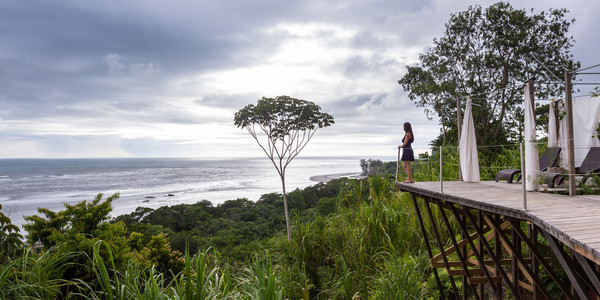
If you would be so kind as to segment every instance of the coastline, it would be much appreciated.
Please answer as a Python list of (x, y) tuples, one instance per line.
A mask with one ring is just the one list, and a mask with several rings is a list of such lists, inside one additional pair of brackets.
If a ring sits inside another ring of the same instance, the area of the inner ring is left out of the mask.
[[(120, 198), (112, 204), (112, 208), (111, 217), (115, 217), (133, 212), (138, 207), (156, 208), (164, 206), (170, 206), (180, 204), (193, 204), (200, 200), (182, 200), (180, 193), (174, 194), (168, 194), (174, 192), (170, 190), (149, 194), (137, 194), (134, 196), (124, 196), (122, 192)], [(11, 223), (18, 226), (22, 230), (22, 226), (26, 223), (23, 216), (38, 215), (37, 209), (43, 207), (56, 212), (62, 210), (66, 203), (75, 204), (81, 201), (91, 201), (91, 197), (95, 193), (86, 194), (79, 192), (67, 196), (68, 201), (54, 201), (46, 202), (34, 201), (32, 202), (19, 200), (19, 204), (15, 206), (9, 204), (4, 201), (0, 201), (2, 205), (2, 211), (7, 217), (11, 218)], [(352, 179), (363, 179), (367, 177), (360, 172), (345, 172), (343, 173), (338, 173), (310, 176), (309, 180), (315, 183), (326, 183), (334, 179), (339, 179), (345, 177)], [(103, 191), (105, 198), (118, 191)], [(217, 205), (224, 201), (210, 201)], [(269, 193), (265, 190), (260, 190), (262, 194)], [(232, 196), (227, 198), (235, 199)], [(233, 189), (236, 193), (238, 189)], [(260, 198), (256, 196), (252, 198)]]
[(343, 177), (347, 177), (351, 179), (361, 179), (366, 178), (366, 176), (359, 172), (345, 172), (347, 173), (343, 173), (329, 174), (312, 176), (311, 175), (310, 180), (315, 182), (326, 183), (331, 180), (336, 179), (342, 178)]
[[(206, 199), (216, 206), (226, 201), (243, 197), (255, 202), (263, 195), (281, 191), (281, 182), (270, 161), (262, 159), (228, 159), (224, 160), (202, 159), (136, 159), (52, 159), (0, 160), (0, 198), (1, 212), (12, 220), (12, 224), (20, 226), (26, 223), (23, 216), (39, 215), (38, 208), (42, 207), (55, 212), (63, 210), (65, 204), (73, 205), (85, 200), (90, 201), (99, 193), (104, 194), (104, 198), (118, 192), (121, 197), (112, 203), (112, 217), (133, 212), (139, 207), (156, 209), (160, 207), (195, 203)], [(292, 190), (343, 177), (360, 176), (360, 169), (356, 160), (347, 158), (304, 158), (296, 161), (286, 178), (286, 188)]]

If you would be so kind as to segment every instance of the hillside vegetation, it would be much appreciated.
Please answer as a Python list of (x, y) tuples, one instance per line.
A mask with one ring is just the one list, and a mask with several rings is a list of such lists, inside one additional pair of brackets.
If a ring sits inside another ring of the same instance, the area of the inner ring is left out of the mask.
[[(0, 240), (0, 298), (67, 299), (293, 299), (435, 299), (439, 296), (425, 250), (425, 242), (419, 235), (420, 230), (410, 194), (399, 192), (390, 177), (384, 174), (363, 180), (340, 179), (289, 192), (288, 199), (292, 216), (292, 239), (287, 241), (281, 194), (264, 194), (256, 203), (243, 198), (228, 201), (214, 207), (209, 201), (154, 209), (139, 208), (133, 213), (110, 219), (111, 203), (118, 200), (118, 194), (107, 197), (98, 194), (95, 199), (71, 205), (58, 212), (40, 209), (39, 215), (27, 217), (27, 243), (23, 245), (20, 235), (4, 216)], [(423, 155), (414, 166), (415, 179), (420, 182), (439, 176), (439, 163), (435, 156)], [(457, 160), (449, 150), (445, 155), (445, 177), (457, 176)], [(450, 294), (448, 276), (443, 271), (440, 275)], [(513, 156), (512, 151), (506, 151), (508, 158)]]

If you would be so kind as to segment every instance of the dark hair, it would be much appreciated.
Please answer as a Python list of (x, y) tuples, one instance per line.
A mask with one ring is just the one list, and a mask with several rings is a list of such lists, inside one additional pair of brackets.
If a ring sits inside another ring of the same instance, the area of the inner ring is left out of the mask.
[(411, 135), (411, 142), (414, 142), (414, 135), (413, 133), (411, 124), (409, 122), (405, 122), (403, 126), (404, 126), (404, 130), (406, 133), (410, 133)]

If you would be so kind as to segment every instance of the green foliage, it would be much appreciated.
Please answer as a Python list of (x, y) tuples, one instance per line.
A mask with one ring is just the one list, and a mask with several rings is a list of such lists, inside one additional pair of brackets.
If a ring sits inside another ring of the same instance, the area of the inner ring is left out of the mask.
[(275, 98), (268, 98), (264, 97), (258, 101), (257, 105), (250, 104), (243, 108), (235, 114), (234, 123), (237, 127), (246, 128), (257, 125), (268, 134), (268, 138), (273, 142), (276, 140), (283, 140), (291, 137), (295, 139), (295, 135), (300, 131), (313, 130), (320, 128), (327, 127), (334, 124), (333, 117), (329, 114), (320, 112), (320, 107), (312, 102), (298, 99), (287, 96), (279, 96)]
[(13, 225), (10, 218), (9, 218), (1, 212), (2, 206), (0, 203), (0, 263), (1, 263), (11, 258), (20, 247), (23, 243), (22, 240), (22, 236), (19, 232), (19, 228), (15, 225)]
[(360, 165), (362, 169), (362, 175), (380, 175), (384, 176), (387, 174), (391, 174), (395, 173), (396, 167), (396, 162), (384, 162), (378, 159), (360, 159)]
[(75, 205), (64, 204), (66, 209), (57, 213), (44, 208), (39, 208), (38, 212), (46, 217), (36, 215), (32, 216), (25, 216), (24, 219), (30, 222), (23, 226), (28, 233), (28, 239), (30, 243), (41, 243), (46, 249), (62, 242), (87, 236), (94, 235), (105, 226), (107, 225), (106, 221), (110, 218), (109, 214), (112, 209), (111, 203), (120, 196), (118, 193), (109, 197), (102, 203), (102, 194), (98, 194), (93, 201), (89, 202), (84, 200)]
[(429, 258), (423, 253), (417, 257), (409, 256), (402, 257), (394, 256), (384, 259), (384, 265), (380, 270), (375, 280), (375, 284), (370, 299), (423, 299), (425, 296), (424, 282), (422, 276), (427, 273), (427, 268), (429, 264)]
[[(144, 267), (130, 262), (123, 271), (119, 270), (112, 259), (112, 249), (107, 243), (101, 242), (94, 245), (93, 264), (94, 273), (99, 284), (97, 288), (80, 279), (77, 283), (81, 293), (77, 294), (85, 299), (237, 299), (240, 295), (234, 291), (231, 277), (228, 270), (221, 269), (208, 250), (198, 253), (192, 257), (186, 250), (185, 259), (185, 267), (183, 271), (177, 274), (157, 271), (154, 266)], [(101, 247), (109, 253), (108, 260), (101, 254)]]
[[(556, 76), (561, 77), (564, 70), (573, 70), (579, 68), (579, 63), (573, 60), (570, 51), (575, 39), (567, 35), (570, 25), (575, 21), (566, 19), (567, 9), (554, 9), (536, 14), (530, 13), (523, 9), (514, 9), (509, 3), (499, 2), (484, 9), (480, 5), (470, 6), (467, 10), (452, 15), (446, 26), (446, 31), (443, 37), (434, 39), (432, 48), (419, 56), (421, 66), (408, 66), (406, 75), (398, 82), (409, 94), (409, 98), (420, 107), (424, 107), (428, 117), (438, 116), (442, 133), (432, 145), (457, 144), (457, 129), (456, 96), (474, 95), (473, 115), (476, 126), (476, 134), (479, 145), (502, 145), (518, 137), (520, 124), (522, 120), (523, 84), (532, 77), (541, 82), (552, 81)], [(537, 85), (535, 89), (536, 97), (546, 98), (552, 95), (559, 95), (562, 87), (553, 85)], [(551, 75), (545, 70), (551, 70)]]
[(32, 249), (25, 249), (20, 256), (5, 264), (0, 264), (0, 299), (57, 299), (63, 296), (63, 291), (68, 291), (68, 288), (74, 284), (68, 280), (63, 279), (62, 275), (64, 270), (70, 267), (74, 260), (83, 254), (75, 252), (63, 252), (59, 251), (58, 247), (52, 247), (40, 255), (36, 254)]
[[(39, 249), (39, 253), (29, 250), (8, 264), (0, 264), (0, 291), (9, 298), (158, 299), (253, 299), (380, 298), (392, 295), (421, 298), (429, 287), (429, 281), (415, 281), (415, 278), (429, 278), (429, 271), (420, 266), (423, 242), (417, 233), (416, 222), (408, 194), (398, 193), (389, 178), (374, 177), (360, 181), (341, 179), (291, 192), (308, 207), (304, 210), (297, 210), (294, 216), (293, 238), (289, 243), (283, 233), (283, 223), (277, 213), (280, 229), (265, 236), (256, 235), (272, 231), (273, 212), (281, 207), (281, 194), (265, 194), (257, 203), (239, 198), (214, 207), (206, 201), (192, 205), (152, 210), (142, 209), (108, 224), (101, 215), (90, 219), (86, 211), (109, 213), (100, 196), (90, 203), (77, 204), (61, 212), (45, 211), (50, 218), (29, 218), (35, 221), (28, 227), (43, 232), (51, 232), (45, 240), (54, 247)], [(198, 241), (196, 255), (191, 256), (185, 246), (185, 255), (171, 250), (167, 234), (180, 235), (180, 242), (191, 240)], [(203, 247), (206, 240), (234, 255), (229, 257), (211, 247)], [(76, 228), (87, 233), (71, 229), (69, 225), (44, 228), (58, 223), (79, 224)], [(97, 224), (80, 224), (80, 215)], [(212, 232), (213, 236), (196, 236), (203, 231)], [(245, 261), (235, 261), (236, 256), (253, 258)], [(177, 221), (183, 214), (189, 223)], [(51, 221), (61, 216), (63, 223)], [(317, 207), (328, 214), (317, 214)], [(203, 228), (191, 228), (194, 223)], [(149, 224), (148, 220), (164, 225)], [(139, 233), (131, 228), (143, 229)]]
[[(182, 252), (188, 247), (193, 252), (211, 247), (217, 250), (225, 256), (237, 261), (249, 261), (260, 247), (260, 240), (272, 237), (285, 229), (285, 222), (280, 212), (283, 207), (282, 195), (277, 193), (270, 193), (262, 196), (258, 201), (254, 202), (244, 198), (226, 201), (216, 206), (206, 200), (193, 204), (185, 204), (155, 209), (139, 208), (133, 213), (117, 217), (113, 222), (122, 222), (126, 227), (132, 243), (145, 245), (149, 243), (152, 237), (161, 233), (168, 235), (169, 244), (176, 250)], [(336, 211), (337, 199), (338, 192), (348, 184), (349, 180), (344, 178), (314, 185), (301, 190), (297, 189), (289, 193), (290, 210), (302, 219), (310, 219), (317, 211), (325, 215)], [(139, 252), (142, 247), (136, 246)]]
[(97, 248), (104, 260), (109, 260), (119, 267), (126, 265), (130, 261), (146, 266), (154, 265), (157, 271), (164, 272), (170, 271), (177, 272), (183, 267), (182, 254), (172, 250), (164, 233), (159, 233), (149, 236), (145, 240), (142, 234), (135, 232), (128, 232), (123, 222), (108, 223), (112, 207), (111, 203), (120, 196), (116, 193), (102, 201), (102, 194), (98, 194), (92, 202), (84, 201), (74, 205), (65, 204), (65, 210), (57, 212), (41, 208), (37, 210), (46, 217), (37, 215), (24, 217), (29, 222), (23, 226), (28, 232), (28, 242), (32, 244), (38, 243), (42, 245), (40, 250), (43, 256), (49, 249), (56, 248), (53, 255), (59, 256), (64, 252), (75, 252), (85, 254), (81, 256), (70, 257), (73, 259), (64, 269), (55, 269), (63, 273), (58, 276), (68, 280), (74, 278), (86, 279), (93, 275), (89, 266), (89, 261), (84, 257), (92, 257), (96, 250), (95, 245), (103, 241), (109, 245), (112, 251), (107, 251), (108, 248)]
[(276, 300), (283, 299), (284, 291), (283, 287), (281, 283), (281, 279), (278, 275), (277, 268), (268, 259), (264, 261), (256, 257), (251, 265), (242, 269), (242, 275), (240, 279), (240, 287), (244, 299), (253, 300)]
[(335, 212), (337, 208), (337, 198), (335, 197), (322, 197), (317, 204), (317, 211), (322, 215), (328, 215)]
[(292, 212), (292, 210), (300, 211), (304, 210), (308, 207), (307, 206), (302, 193), (300, 190), (296, 190), (290, 193), (287, 196), (289, 208)]
[[(410, 199), (407, 194), (397, 192), (394, 185), (386, 178), (373, 177), (366, 181), (353, 181), (340, 195), (340, 203), (339, 212), (328, 217), (317, 216), (313, 221), (305, 222), (296, 221), (290, 243), (279, 241), (280, 262), (289, 270), (296, 270), (297, 282), (302, 282), (302, 278), (307, 278), (310, 288), (310, 298), (352, 299), (353, 297), (366, 298), (377, 293), (373, 289), (377, 281), (382, 282), (386, 261), (392, 261), (400, 257), (416, 257), (420, 255), (423, 242), (417, 231), (417, 220), (410, 208)], [(414, 289), (419, 291), (415, 293), (408, 291), (414, 298), (423, 295), (424, 285), (420, 284)], [(424, 272), (414, 274), (415, 278), (424, 278)]]
[(591, 92), (592, 97), (600, 97), (600, 87), (596, 87), (595, 86), (594, 91)]

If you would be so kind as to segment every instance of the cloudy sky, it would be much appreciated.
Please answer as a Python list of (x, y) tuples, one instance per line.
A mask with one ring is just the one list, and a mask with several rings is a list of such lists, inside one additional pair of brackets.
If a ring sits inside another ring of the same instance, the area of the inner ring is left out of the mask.
[[(264, 155), (249, 134), (233, 125), (233, 115), (239, 109), (265, 96), (287, 95), (315, 102), (335, 118), (336, 125), (318, 131), (302, 155), (393, 156), (402, 135), (401, 124), (406, 121), (413, 123), (416, 139), (415, 146), (424, 148), (440, 133), (437, 121), (428, 121), (421, 108), (416, 108), (396, 81), (404, 74), (406, 65), (414, 65), (436, 37), (440, 37), (451, 13), (465, 10), (472, 4), (490, 5), (496, 1), (425, 0), (318, 0), (296, 1), (261, 0), (57, 0), (0, 0), (0, 158), (27, 157), (228, 157)], [(542, 10), (565, 7), (571, 11), (568, 17), (577, 19), (570, 32), (577, 40), (573, 52), (583, 67), (600, 63), (598, 29), (600, 25), (600, 3), (595, 1), (522, 0), (510, 2), (516, 8)]]

